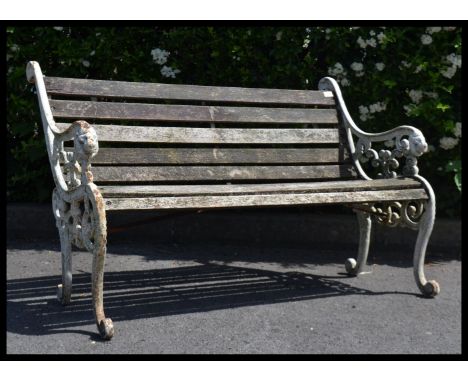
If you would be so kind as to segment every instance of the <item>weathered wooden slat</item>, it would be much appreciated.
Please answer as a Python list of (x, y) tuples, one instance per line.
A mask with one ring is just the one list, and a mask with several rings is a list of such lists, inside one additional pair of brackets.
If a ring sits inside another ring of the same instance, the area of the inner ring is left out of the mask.
[(308, 163), (341, 163), (349, 160), (349, 155), (347, 150), (336, 148), (297, 148), (293, 149), (281, 148), (230, 148), (225, 147), (221, 148), (101, 148), (98, 153), (92, 160), (93, 165), (104, 164), (204, 164), (243, 164), (266, 163), (273, 164), (277, 163), (282, 164), (295, 163), (299, 164)]
[(314, 166), (158, 166), (149, 166), (145, 167), (139, 166), (130, 167), (128, 166), (110, 167), (92, 166), (92, 172), (96, 182), (118, 182), (179, 181), (204, 181), (277, 179), (297, 179), (350, 178), (356, 176), (355, 170), (352, 165), (318, 165)]
[(136, 185), (100, 186), (99, 188), (105, 198), (126, 197), (165, 196), (213, 195), (265, 194), (284, 193), (293, 193), (335, 192), (372, 191), (398, 189), (408, 189), (421, 188), (421, 184), (413, 179), (380, 179), (378, 180), (357, 180), (314, 182), (286, 183), (256, 184), (207, 185)]
[(304, 90), (274, 89), (227, 87), (221, 87), (190, 85), (179, 85), (152, 83), (146, 83), (81, 79), (52, 77), (45, 77), (44, 80), (48, 94), (57, 95), (111, 97), (129, 99), (162, 99), (186, 101), (204, 101), (248, 103), (288, 104), (311, 105), (334, 105), (334, 98), (331, 92)]
[[(337, 128), (331, 129), (327, 128), (319, 129), (282, 129), (278, 128), (272, 129), (242, 128), (202, 128), (168, 127), (129, 126), (113, 125), (95, 125), (93, 124), (100, 142), (142, 142), (165, 143), (197, 143), (220, 144), (317, 144), (340, 143), (339, 131)], [(67, 124), (57, 123), (57, 127), (62, 128)]]
[(350, 192), (310, 193), (275, 194), (255, 195), (214, 196), (212, 195), (206, 196), (190, 196), (168, 197), (142, 198), (105, 198), (105, 205), (107, 210), (151, 209), (182, 209), (192, 208), (196, 209), (209, 208), (221, 208), (255, 206), (271, 206), (294, 205), (321, 204), (346, 203), (356, 203), (377, 201), (410, 200), (427, 199), (427, 193), (422, 189), (407, 189), (403, 190), (362, 191)]
[(210, 122), (266, 123), (303, 123), (334, 124), (338, 122), (336, 109), (271, 108), (251, 107), (211, 106), (176, 105), (160, 105), (140, 103), (105, 102), (59, 100), (49, 100), (54, 117), (85, 119), (157, 121)]

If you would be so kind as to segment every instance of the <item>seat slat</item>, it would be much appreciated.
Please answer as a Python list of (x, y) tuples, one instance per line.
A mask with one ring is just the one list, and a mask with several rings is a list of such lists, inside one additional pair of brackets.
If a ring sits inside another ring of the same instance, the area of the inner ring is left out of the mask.
[[(111, 125), (97, 125), (93, 124), (100, 142), (142, 142), (165, 143), (238, 144), (317, 144), (340, 143), (339, 129), (335, 128), (311, 129), (279, 129), (281, 128), (269, 129), (245, 128), (246, 129), (232, 128), (202, 128), (168, 127), (129, 126)], [(68, 124), (57, 123), (57, 127), (64, 128)]]
[(126, 82), (52, 77), (44, 77), (48, 94), (55, 95), (108, 97), (131, 99), (143, 99), (193, 101), (212, 101), (219, 102), (285, 104), (312, 105), (335, 105), (332, 92), (304, 90), (273, 89), (205, 86), (193, 85), (180, 85), (149, 83)]
[(407, 189), (401, 190), (363, 191), (345, 192), (307, 193), (242, 195), (226, 196), (220, 195), (196, 196), (129, 198), (105, 198), (105, 205), (107, 210), (152, 209), (192, 209), (215, 208), (229, 208), (240, 207), (298, 205), (345, 203), (357, 203), (377, 201), (408, 200), (423, 200), (428, 198), (426, 192), (422, 189)]
[(352, 165), (317, 165), (313, 166), (150, 166), (136, 166), (132, 167), (126, 166), (111, 167), (93, 166), (92, 171), (95, 182), (144, 182), (157, 181), (161, 182), (170, 181), (226, 181), (235, 180), (306, 179), (348, 178), (355, 177), (356, 173)]
[[(293, 149), (283, 148), (229, 148), (225, 147), (219, 148), (177, 148), (100, 148), (98, 153), (92, 160), (92, 165), (107, 164), (114, 164), (118, 165), (129, 164), (233, 164), (248, 164), (261, 163), (265, 164), (310, 163), (341, 163), (349, 160), (349, 154), (347, 150), (336, 148), (297, 148)], [(70, 147), (65, 151), (73, 151)]]
[(392, 189), (408, 189), (421, 188), (421, 184), (417, 181), (409, 178), (403, 179), (354, 180), (342, 181), (311, 182), (289, 183), (249, 184), (213, 185), (136, 185), (100, 186), (100, 190), (105, 198), (128, 197), (161, 196), (215, 195), (265, 194), (280, 193), (305, 193), (328, 192), (372, 191)]
[(243, 107), (217, 106), (169, 105), (161, 105), (138, 103), (105, 102), (60, 100), (49, 100), (54, 117), (91, 119), (114, 120), (159, 121), (210, 122), (266, 123), (303, 123), (334, 124), (338, 123), (338, 117), (335, 109), (313, 109), (279, 108)]

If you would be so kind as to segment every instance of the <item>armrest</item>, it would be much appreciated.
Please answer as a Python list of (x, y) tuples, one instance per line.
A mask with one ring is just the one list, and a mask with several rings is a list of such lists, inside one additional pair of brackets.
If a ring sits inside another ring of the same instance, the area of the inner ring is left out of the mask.
[[(371, 166), (381, 168), (382, 172), (378, 174), (379, 177), (388, 178), (392, 178), (397, 177), (397, 173), (393, 171), (399, 167), (399, 163), (398, 159), (405, 158), (405, 163), (402, 169), (402, 176), (416, 176), (419, 171), (417, 164), (417, 158), (427, 151), (428, 146), (422, 132), (416, 128), (411, 126), (403, 125), (382, 133), (367, 133), (358, 128), (352, 119), (345, 105), (339, 86), (335, 80), (329, 77), (321, 78), (318, 86), (320, 90), (331, 91), (334, 93), (338, 111), (340, 112), (343, 123), (346, 130), (350, 151), (355, 165), (361, 176), (366, 179), (371, 179), (364, 171), (359, 162), (366, 162), (370, 160)], [(377, 152), (371, 145), (375, 142), (379, 142), (384, 143), (387, 149), (382, 149)], [(358, 138), (355, 146), (354, 144), (354, 136)]]
[[(27, 65), (26, 70), (27, 79), (30, 83), (34, 83), (36, 87), (48, 154), (51, 167), (55, 183), (58, 190), (62, 195), (75, 189), (79, 186), (93, 182), (92, 174), (90, 170), (90, 160), (98, 151), (98, 142), (96, 133), (93, 127), (84, 121), (77, 121), (73, 123), (65, 129), (61, 129), (56, 126), (50, 106), (41, 69), (38, 63), (34, 61), (30, 61)], [(74, 140), (74, 152), (65, 152), (63, 143), (68, 140)], [(63, 166), (70, 175), (68, 181), (65, 177), (60, 163), (60, 158), (64, 162)]]

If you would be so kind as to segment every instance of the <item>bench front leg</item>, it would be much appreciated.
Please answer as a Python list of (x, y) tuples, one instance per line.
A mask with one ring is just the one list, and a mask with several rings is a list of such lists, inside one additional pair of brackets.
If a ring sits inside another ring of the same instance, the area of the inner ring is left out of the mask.
[(422, 182), (428, 194), (429, 199), (425, 204), (425, 208), (418, 225), (418, 233), (413, 258), (413, 269), (414, 275), (417, 285), (425, 297), (434, 297), (440, 293), (440, 285), (434, 280), (427, 281), (424, 273), (424, 269), (426, 250), (433, 228), (435, 219), (436, 205), (435, 196), (432, 188), (428, 182), (422, 177), (417, 175), (416, 178)]
[(348, 274), (352, 276), (356, 276), (363, 272), (365, 266), (366, 266), (370, 243), (371, 235), (371, 231), (372, 221), (370, 216), (367, 212), (356, 210), (358, 220), (360, 235), (357, 261), (353, 258), (348, 258), (345, 263), (345, 267)]

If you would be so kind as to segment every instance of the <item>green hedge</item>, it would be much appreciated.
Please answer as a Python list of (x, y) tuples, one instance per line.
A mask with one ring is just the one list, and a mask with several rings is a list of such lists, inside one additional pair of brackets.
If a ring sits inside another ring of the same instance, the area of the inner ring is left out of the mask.
[(453, 27), (321, 27), (76, 27), (59, 26), (55, 27), (7, 27), (7, 102), (8, 180), (7, 197), (9, 201), (49, 201), (53, 183), (50, 173), (34, 89), (25, 79), (26, 61), (35, 60), (40, 63), (45, 75), (136, 81), (283, 88), (316, 89), (318, 80), (326, 74), (335, 77), (341, 85), (349, 109), (356, 123), (364, 130), (371, 132), (383, 131), (402, 124), (414, 125), (422, 130), (431, 148), (420, 160), (420, 173), (433, 184), (437, 197), (439, 216), (458, 216), (460, 212), (461, 180), (461, 27)]

